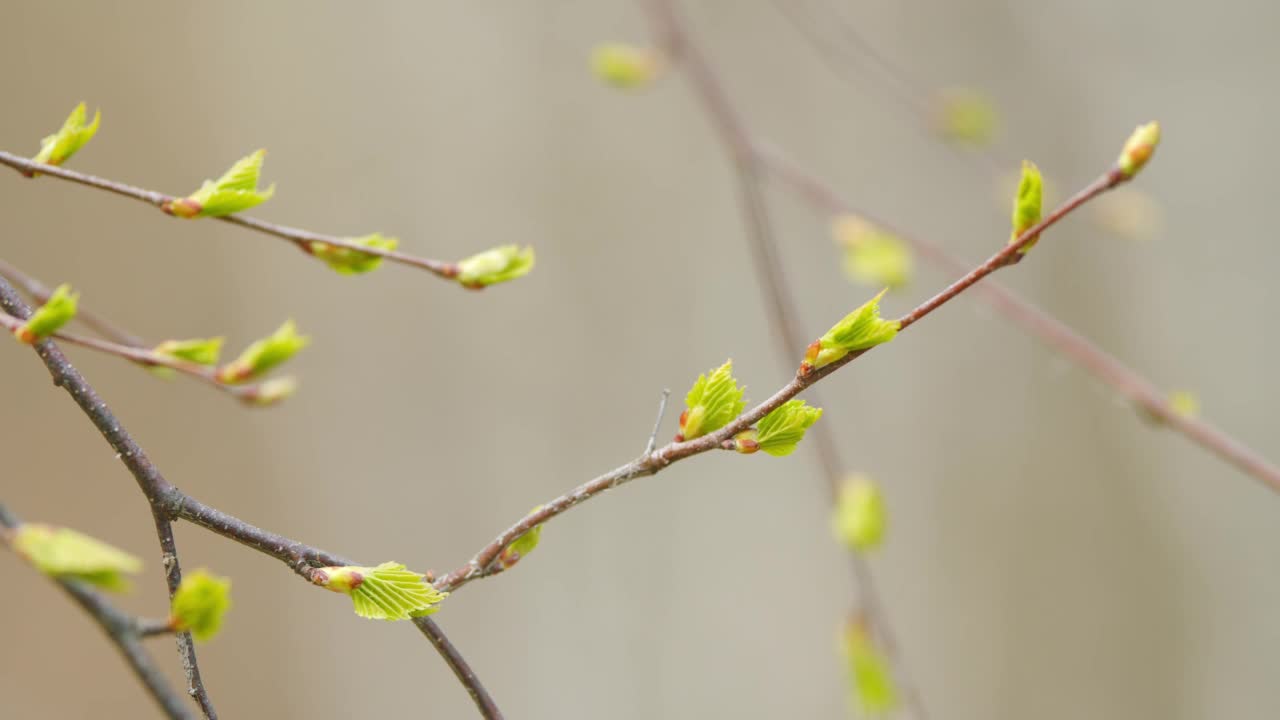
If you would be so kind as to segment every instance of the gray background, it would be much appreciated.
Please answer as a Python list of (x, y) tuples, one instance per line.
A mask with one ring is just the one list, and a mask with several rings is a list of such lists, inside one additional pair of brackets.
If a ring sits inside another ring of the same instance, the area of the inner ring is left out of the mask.
[[(152, 338), (225, 333), (237, 348), (292, 315), (315, 342), (295, 363), (303, 392), (283, 408), (252, 413), (192, 382), (162, 383), (117, 360), (76, 350), (71, 354), (172, 481), (206, 501), (267, 527), (351, 556), (448, 571), (530, 507), (634, 456), (644, 444), (661, 387), (682, 394), (696, 375), (732, 356), (756, 400), (785, 382), (747, 255), (726, 158), (678, 73), (635, 96), (599, 88), (585, 68), (597, 41), (646, 39), (643, 19), (629, 2), (211, 3), (31, 3), (2, 3), (0, 148), (29, 154), (80, 98), (104, 109), (103, 129), (73, 167), (179, 194), (252, 149), (270, 148), (264, 176), (280, 188), (260, 217), (338, 234), (396, 233), (408, 251), (449, 260), (504, 241), (535, 244), (539, 268), (522, 282), (473, 295), (401, 266), (354, 278), (337, 276), (283, 243), (216, 222), (177, 222), (139, 204), (54, 181), (0, 177), (4, 257), (48, 282), (72, 281), (87, 305)], [(1273, 494), (1174, 435), (1141, 424), (1127, 405), (969, 298), (828, 381), (823, 395), (849, 464), (883, 480), (892, 512), (892, 540), (874, 562), (913, 669), (936, 718), (1262, 718), (1279, 713), (1280, 576), (1274, 571), (1280, 507)], [(1166, 232), (1144, 244), (1108, 236), (1081, 214), (1001, 278), (1165, 386), (1197, 389), (1209, 417), (1275, 459), (1274, 243), (1267, 215), (1274, 200), (1276, 3), (837, 1), (815, 7), (845, 17), (924, 89), (967, 83), (987, 89), (1003, 109), (1002, 154), (1037, 159), (1063, 195), (1100, 172), (1138, 121), (1162, 119), (1167, 141), (1140, 183), (1164, 205)], [(547, 526), (538, 554), (509, 574), (459, 591), (438, 616), (512, 718), (839, 717), (846, 709), (834, 631), (851, 595), (813, 456), (703, 456), (592, 502)], [(988, 168), (938, 145), (855, 54), (835, 76), (768, 2), (686, 2), (686, 14), (752, 122), (863, 206), (974, 260), (1003, 243), (1009, 220)], [(309, 588), (279, 563), (187, 526), (178, 527), (186, 564), (233, 575), (235, 607), (223, 635), (200, 650), (208, 685), (225, 717), (470, 716), (468, 699), (427, 644), (409, 628), (358, 620), (345, 599)], [(124, 606), (143, 615), (163, 613), (158, 559), (145, 503), (111, 452), (28, 352), (1, 347), (0, 494), (23, 517), (72, 525), (148, 558), (149, 568)], [(17, 718), (146, 717), (154, 710), (92, 623), (8, 553), (0, 553), (6, 588), (0, 601), (0, 715)], [(771, 193), (790, 274), (811, 336), (869, 295), (842, 278), (823, 219), (779, 191)], [(887, 306), (901, 312), (949, 279), (929, 270)], [(170, 642), (157, 640), (153, 652), (175, 671)]]

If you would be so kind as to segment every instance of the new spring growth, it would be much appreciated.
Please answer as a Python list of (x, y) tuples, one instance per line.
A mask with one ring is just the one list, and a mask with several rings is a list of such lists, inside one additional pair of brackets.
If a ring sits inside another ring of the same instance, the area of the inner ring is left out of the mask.
[(822, 409), (806, 405), (803, 400), (793, 399), (772, 411), (761, 420), (756, 428), (743, 431), (734, 437), (734, 449), (747, 455), (761, 450), (773, 456), (785, 456), (791, 454), (803, 438), (806, 432), (822, 415)]
[(679, 433), (674, 437), (677, 442), (691, 440), (715, 431), (726, 425), (744, 411), (743, 389), (732, 376), (732, 360), (728, 360), (723, 365), (707, 374), (700, 375), (686, 396), (686, 408), (679, 417)]
[(1198, 417), (1200, 413), (1200, 403), (1198, 395), (1194, 392), (1189, 390), (1176, 390), (1169, 393), (1167, 402), (1174, 414), (1184, 419), (1192, 420)]
[(265, 407), (277, 404), (293, 396), (297, 392), (298, 383), (296, 379), (290, 376), (271, 379), (247, 389), (241, 398), (244, 403), (258, 407)]
[[(95, 135), (99, 127), (101, 114), (100, 110), (96, 111), (92, 123), (86, 124), (86, 104), (82, 102), (73, 109), (61, 128), (57, 132), (42, 139), (40, 151), (31, 159), (36, 162), (60, 166), (73, 155)], [(36, 177), (38, 173), (24, 171), (23, 174), (29, 177)]]
[(373, 568), (350, 566), (320, 568), (312, 571), (311, 579), (313, 583), (332, 591), (350, 595), (357, 615), (366, 618), (392, 621), (424, 616), (437, 611), (436, 605), (446, 597), (447, 593), (439, 592), (426, 582), (423, 575), (407, 570), (403, 564), (388, 562)]
[(176, 632), (189, 631), (196, 640), (203, 641), (211, 639), (220, 629), (224, 615), (230, 609), (230, 579), (216, 576), (201, 568), (184, 576), (172, 600), (169, 627)]
[[(307, 247), (309, 252), (326, 263), (329, 267), (340, 274), (346, 275), (367, 273), (379, 267), (383, 260), (381, 256), (349, 248), (336, 246), (318, 241), (311, 241)], [(346, 239), (362, 246), (383, 250), (396, 250), (399, 240), (393, 237), (385, 237), (379, 233), (373, 233), (365, 236)]]
[(858, 283), (875, 287), (899, 288), (906, 284), (912, 275), (913, 261), (909, 247), (900, 238), (855, 215), (841, 215), (832, 222), (833, 239), (844, 249), (844, 271), (849, 278)]
[(849, 549), (860, 552), (866, 552), (879, 546), (883, 540), (887, 523), (887, 514), (883, 497), (877, 484), (868, 477), (860, 475), (854, 475), (844, 481), (839, 490), (833, 517), (833, 530), (836, 537)]
[(63, 284), (56, 288), (45, 303), (35, 310), (23, 324), (13, 330), (13, 334), (21, 343), (32, 344), (55, 333), (76, 315), (79, 293), (72, 293), (69, 285)]
[(612, 43), (597, 46), (592, 52), (591, 61), (592, 71), (600, 81), (615, 88), (628, 90), (642, 88), (650, 85), (660, 72), (661, 60), (657, 54), (648, 49), (622, 44)]
[(1153, 154), (1160, 140), (1160, 127), (1158, 122), (1154, 121), (1137, 127), (1126, 142), (1116, 163), (1124, 179), (1131, 179), (1144, 167)]
[(14, 531), (11, 544), (15, 551), (41, 572), (52, 577), (76, 579), (110, 591), (126, 591), (130, 586), (125, 574), (135, 574), (141, 571), (143, 565), (139, 559), (93, 538), (70, 529), (27, 522)]
[(262, 191), (258, 189), (259, 176), (266, 152), (261, 149), (238, 161), (216, 181), (206, 180), (198, 190), (184, 198), (167, 198), (161, 205), (161, 209), (168, 214), (189, 219), (204, 217), (219, 217), (236, 213), (251, 208), (264, 202), (274, 194), (275, 184)]
[[(538, 546), (543, 525), (538, 524), (515, 540), (503, 550), (498, 559), (499, 566), (503, 569), (508, 569), (530, 553)], [(531, 509), (530, 514), (538, 512), (544, 506), (540, 505)]]
[(807, 349), (798, 374), (803, 376), (839, 360), (852, 352), (864, 350), (890, 341), (898, 334), (899, 322), (884, 320), (880, 314), (879, 303), (886, 291), (884, 289), (869, 301), (843, 318), (818, 340), (814, 341)]
[(875, 643), (865, 618), (856, 616), (847, 622), (842, 633), (842, 648), (846, 663), (850, 688), (851, 704), (861, 708), (863, 713), (873, 716), (891, 711), (898, 706), (898, 693), (887, 659)]
[[(1011, 218), (1012, 228), (1009, 244), (1015, 244), (1024, 232), (1033, 227), (1041, 220), (1043, 192), (1043, 179), (1038, 167), (1030, 161), (1023, 160), (1022, 173), (1014, 199)], [(1026, 254), (1040, 238), (1037, 234), (1019, 248), (1019, 254)]]
[(458, 272), (456, 279), (461, 285), (470, 289), (482, 289), (487, 286), (516, 279), (529, 273), (534, 265), (535, 257), (533, 248), (528, 246), (522, 249), (516, 244), (497, 247), (457, 262)]
[(216, 376), (220, 382), (232, 384), (242, 383), (260, 376), (288, 360), (309, 343), (309, 338), (298, 334), (293, 320), (287, 320), (272, 335), (257, 341), (244, 350), (238, 358), (218, 369)]

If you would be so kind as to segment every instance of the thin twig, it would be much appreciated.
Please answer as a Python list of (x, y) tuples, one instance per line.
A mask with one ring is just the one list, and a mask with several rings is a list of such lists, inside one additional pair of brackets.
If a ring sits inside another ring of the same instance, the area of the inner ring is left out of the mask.
[[(82, 323), (101, 336), (117, 344), (138, 348), (145, 348), (149, 346), (143, 339), (113, 324), (85, 308), (82, 303), (77, 309), (75, 320)], [(47, 303), (53, 291), (45, 284), (4, 260), (0, 258), (0, 275), (19, 288), (34, 300), (40, 303)]]
[[(170, 687), (162, 672), (155, 666), (140, 640), (144, 635), (141, 622), (118, 609), (97, 591), (83, 583), (72, 579), (54, 577), (54, 581), (96, 622), (115, 645), (133, 672), (167, 717), (173, 720), (189, 720), (192, 715), (178, 693)], [(15, 530), (21, 526), (21, 521), (0, 502), (0, 528)]]
[[(474, 580), (494, 574), (496, 560), (510, 544), (535, 527), (602, 493), (638, 478), (656, 474), (674, 462), (712, 450), (719, 449), (736, 434), (749, 428), (768, 414), (821, 380), (873, 349), (855, 351), (823, 367), (806, 373), (798, 371), (795, 377), (766, 400), (716, 431), (689, 441), (671, 443), (600, 476), (546, 503), (508, 528), (474, 555), (470, 561), (436, 581), (435, 588), (445, 591), (452, 591)], [(985, 262), (900, 319), (901, 333), (990, 274), (1013, 263), (1022, 248), (1090, 199), (1125, 180), (1112, 168), (1062, 206), (1052, 212), (993, 255)]]
[(652, 432), (647, 442), (645, 450), (645, 454), (651, 453), (656, 446), (657, 439), (666, 410), (667, 404), (671, 390), (664, 388), (662, 392), (659, 407)]
[[(132, 475), (150, 504), (161, 546), (170, 593), (182, 579), (170, 523), (175, 519), (186, 519), (269, 555), (283, 560), (309, 580), (311, 566), (354, 564), (320, 550), (260, 529), (197, 501), (168, 482), (79, 372), (69, 362), (55, 343), (47, 338), (33, 345), (57, 385), (64, 388), (117, 453)], [(500, 718), (493, 700), (453, 647), (436, 646), (475, 702), (484, 718)], [(212, 720), (212, 707), (200, 677), (195, 651), (186, 632), (178, 636), (179, 647), (191, 694)], [(29, 317), (30, 309), (9, 283), (0, 277), (0, 306), (12, 316), (22, 319)], [(443, 637), (443, 632), (433, 624), (432, 634)], [(429, 634), (429, 638), (435, 645), (438, 639)]]
[[(290, 241), (303, 252), (311, 256), (313, 243), (352, 250), (369, 255), (375, 255), (397, 263), (426, 270), (442, 278), (453, 279), (460, 273), (457, 264), (420, 257), (397, 251), (363, 245), (348, 238), (322, 234), (238, 215), (227, 215), (215, 219)], [(137, 200), (159, 208), (167, 201), (175, 199), (168, 195), (56, 166), (39, 163), (12, 153), (0, 151), (0, 163), (23, 173), (36, 173), (69, 181)]]

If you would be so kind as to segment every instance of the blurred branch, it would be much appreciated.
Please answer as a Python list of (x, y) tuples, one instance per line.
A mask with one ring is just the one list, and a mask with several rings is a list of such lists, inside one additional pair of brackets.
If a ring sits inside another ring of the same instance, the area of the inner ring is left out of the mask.
[[(75, 320), (79, 321), (104, 338), (118, 344), (138, 348), (146, 348), (151, 346), (143, 339), (124, 330), (82, 307), (78, 307)], [(30, 297), (40, 303), (44, 303), (48, 301), (53, 292), (48, 286), (9, 263), (0, 258), (0, 275), (19, 288)]]
[[(117, 648), (133, 672), (167, 717), (173, 720), (187, 720), (193, 717), (179, 695), (168, 683), (163, 674), (153, 663), (140, 640), (152, 634), (154, 622), (141, 620), (128, 615), (114, 606), (102, 595), (85, 584), (74, 579), (52, 578), (100, 627)], [(5, 540), (11, 531), (17, 530), (23, 523), (0, 502), (0, 540)]]
[[(80, 373), (70, 363), (51, 339), (35, 342), (34, 349), (44, 362), (56, 385), (66, 390), (115, 451), (132, 475), (149, 503), (156, 526), (171, 600), (182, 576), (172, 530), (172, 520), (186, 519), (247, 546), (284, 561), (309, 580), (312, 566), (355, 564), (285, 537), (265, 531), (199, 502), (168, 482)], [(475, 701), (483, 717), (500, 720), (502, 715), (478, 679), (435, 623), (426, 617), (415, 620), (415, 624), (438, 650)], [(216, 714), (201, 679), (194, 647), (189, 632), (176, 633), (180, 655), (188, 683), (188, 692), (198, 703), (208, 720), (215, 720)], [(0, 279), (0, 306), (13, 317), (26, 320), (31, 311), (7, 280)]]
[[(397, 263), (426, 270), (442, 278), (453, 279), (459, 274), (459, 267), (453, 263), (424, 258), (397, 251), (364, 245), (345, 238), (317, 233), (238, 215), (226, 215), (215, 219), (289, 241), (306, 254), (312, 255), (311, 244), (316, 243), (351, 250), (367, 255), (375, 255)], [(8, 152), (0, 151), (0, 163), (23, 173), (38, 173), (135, 199), (159, 208), (166, 202), (174, 200), (171, 196), (56, 166), (36, 162)]]

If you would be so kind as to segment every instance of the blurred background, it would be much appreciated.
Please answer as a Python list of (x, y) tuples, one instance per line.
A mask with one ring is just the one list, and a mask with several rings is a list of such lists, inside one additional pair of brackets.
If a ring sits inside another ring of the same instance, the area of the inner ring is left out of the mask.
[[(116, 359), (73, 349), (71, 355), (172, 482), (207, 502), (264, 527), (371, 563), (392, 559), (441, 572), (454, 568), (529, 508), (635, 456), (644, 446), (662, 388), (674, 390), (664, 440), (694, 377), (730, 357), (756, 401), (787, 381), (747, 251), (729, 161), (677, 67), (638, 93), (602, 87), (588, 67), (599, 42), (649, 43), (645, 17), (632, 2), (2, 3), (0, 149), (32, 154), (78, 100), (103, 109), (102, 129), (70, 167), (180, 195), (255, 148), (270, 148), (264, 176), (279, 192), (253, 216), (339, 235), (396, 234), (409, 253), (454, 260), (503, 242), (535, 245), (539, 266), (521, 281), (472, 294), (402, 265), (341, 277), (283, 242), (215, 222), (180, 223), (140, 204), (50, 179), (0, 178), (4, 258), (48, 283), (72, 282), (87, 306), (152, 339), (223, 334), (237, 348), (293, 317), (314, 342), (294, 363), (301, 394), (279, 408), (253, 412), (194, 382), (162, 382)], [(1136, 232), (1115, 232), (1094, 209), (1071, 218), (1001, 280), (1167, 388), (1194, 389), (1208, 418), (1276, 460), (1276, 251), (1267, 215), (1274, 193), (1277, 3), (1243, 0), (1215, 3), (782, 0), (690, 0), (680, 10), (751, 124), (862, 207), (975, 262), (1007, 238), (1009, 174), (1023, 157), (1036, 159), (1061, 199), (1104, 170), (1136, 123), (1161, 119), (1166, 142), (1137, 184), (1160, 208)], [(936, 718), (1262, 718), (1280, 714), (1279, 503), (1271, 492), (1172, 433), (1145, 424), (1128, 404), (969, 296), (823, 384), (822, 395), (846, 465), (883, 483), (893, 527), (872, 562), (914, 677)], [(849, 710), (836, 633), (853, 596), (816, 459), (804, 445), (794, 457), (703, 455), (593, 501), (546, 526), (538, 552), (508, 574), (459, 590), (436, 616), (511, 718), (843, 717)], [(207, 684), (224, 718), (471, 717), (475, 710), (442, 661), (411, 627), (358, 620), (345, 599), (310, 588), (278, 562), (180, 523), (183, 563), (233, 576), (235, 607), (221, 636), (199, 649)], [(112, 452), (28, 351), (1, 347), (0, 497), (25, 519), (69, 525), (146, 557), (149, 569), (122, 605), (144, 616), (165, 613), (159, 558), (146, 504)], [(149, 718), (157, 712), (89, 618), (9, 553), (0, 553), (8, 585), (0, 604), (0, 715), (15, 718)], [(815, 337), (872, 293), (846, 279), (826, 218), (775, 186), (768, 195), (807, 336)], [(995, 147), (986, 153), (950, 149), (933, 131), (928, 109), (946, 87), (985, 92), (1000, 114)], [(912, 284), (885, 301), (897, 315), (952, 279), (923, 265)], [(157, 661), (179, 677), (171, 641), (151, 640)]]

